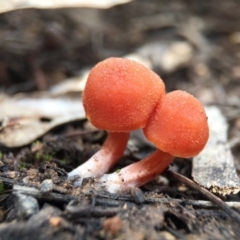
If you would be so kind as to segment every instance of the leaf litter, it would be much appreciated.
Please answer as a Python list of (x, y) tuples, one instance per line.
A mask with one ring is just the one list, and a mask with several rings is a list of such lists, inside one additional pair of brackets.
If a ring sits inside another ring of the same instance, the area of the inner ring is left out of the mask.
[[(55, 52), (43, 50), (40, 55), (42, 61), (39, 68), (34, 68), (39, 79), (34, 84), (35, 92), (45, 85), (47, 92), (28, 93), (12, 95), (1, 95), (1, 130), (0, 187), (1, 191), (0, 204), (0, 233), (2, 239), (20, 239), (30, 235), (34, 231), (38, 239), (50, 238), (97, 239), (235, 239), (239, 239), (239, 193), (221, 196), (222, 189), (218, 187), (213, 188), (203, 182), (204, 178), (194, 179), (201, 185), (215, 191), (215, 195), (191, 181), (192, 160), (176, 159), (170, 170), (165, 172), (163, 176), (128, 194), (112, 195), (94, 188), (94, 179), (85, 179), (84, 184), (81, 188), (75, 188), (70, 180), (67, 180), (67, 172), (82, 163), (98, 150), (107, 134), (102, 131), (98, 131), (87, 122), (82, 108), (80, 94), (83, 89), (88, 70), (97, 60), (113, 55), (130, 56), (142, 60), (162, 76), (166, 83), (168, 91), (178, 88), (189, 91), (199, 98), (205, 105), (214, 105), (220, 108), (229, 125), (229, 139), (235, 139), (235, 144), (230, 147), (226, 128), (224, 140), (231, 163), (228, 167), (233, 171), (237, 184), (239, 171), (239, 140), (237, 134), (239, 127), (239, 75), (238, 70), (239, 60), (237, 56), (238, 42), (237, 37), (238, 27), (224, 20), (237, 16), (235, 3), (223, 3), (216, 13), (214, 4), (199, 4), (198, 9), (194, 4), (186, 6), (182, 1), (169, 6), (168, 11), (164, 4), (152, 1), (146, 5), (134, 2), (104, 10), (85, 10), (95, 16), (87, 26), (91, 36), (98, 36), (100, 41), (91, 40), (95, 55), (93, 60), (81, 66), (82, 71), (76, 72), (79, 67), (76, 63), (74, 55), (65, 54), (66, 60), (72, 60), (72, 76), (69, 80), (63, 61), (54, 59), (55, 70), (46, 68)], [(16, 41), (8, 42), (6, 36), (13, 36), (11, 30), (2, 28), (5, 35), (0, 50), (4, 57), (1, 61), (2, 90), (9, 90), (8, 71), (19, 76), (28, 76), (23, 72), (24, 61), (7, 60), (13, 53), (20, 59), (25, 59), (27, 51), (33, 50), (25, 48), (20, 36), (17, 46)], [(123, 158), (111, 171), (116, 170), (142, 158), (155, 148), (141, 137), (141, 133), (134, 133)], [(9, 93), (32, 89), (32, 80), (24, 85), (12, 84)], [(85, 24), (74, 10), (65, 10), (65, 16), (79, 24)], [(112, 28), (104, 22), (113, 18), (115, 10), (124, 21), (112, 21)], [(178, 58), (184, 49), (190, 54), (184, 59)], [(169, 66), (160, 65), (166, 59), (173, 59)], [(182, 43), (186, 45), (181, 51), (173, 51), (175, 45), (183, 47)], [(13, 12), (5, 16), (10, 23), (14, 16)], [(29, 16), (41, 16), (34, 10), (29, 12)], [(101, 34), (93, 27), (101, 25)], [(193, 164), (195, 173), (202, 172)], [(158, 58), (159, 50), (165, 58)], [(12, 46), (22, 51), (14, 52)], [(164, 8), (165, 12), (153, 12)], [(202, 17), (200, 9), (207, 13)], [(82, 31), (83, 36), (88, 36), (86, 31)], [(62, 78), (58, 85), (53, 79), (58, 80)], [(24, 205), (27, 196), (30, 200)], [(139, 12), (136, 17), (136, 5)], [(59, 14), (58, 19), (65, 19)], [(120, 30), (123, 25), (126, 31)], [(157, 8), (150, 8), (156, 4)], [(68, 39), (70, 47), (72, 42)], [(52, 103), (54, 107), (49, 110)], [(222, 163), (213, 162), (217, 165)]]

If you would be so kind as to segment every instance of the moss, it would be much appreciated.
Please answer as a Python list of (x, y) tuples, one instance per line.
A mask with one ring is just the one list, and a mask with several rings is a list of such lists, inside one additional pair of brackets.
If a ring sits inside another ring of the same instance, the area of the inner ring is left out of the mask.
[(26, 169), (27, 165), (25, 162), (23, 162), (19, 161), (18, 166), (19, 170), (21, 171), (25, 169)]
[(66, 164), (67, 162), (67, 160), (65, 159), (61, 159), (60, 162), (62, 164)]
[(35, 156), (35, 157), (38, 161), (41, 157), (41, 154), (40, 153), (36, 153)]
[(43, 160), (47, 162), (49, 162), (52, 158), (53, 156), (50, 154), (44, 154), (43, 156)]

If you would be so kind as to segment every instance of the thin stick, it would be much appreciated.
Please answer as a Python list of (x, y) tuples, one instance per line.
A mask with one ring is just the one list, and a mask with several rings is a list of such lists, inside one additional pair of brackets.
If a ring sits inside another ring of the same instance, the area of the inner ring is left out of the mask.
[(197, 190), (212, 202), (221, 208), (227, 213), (240, 224), (240, 216), (237, 212), (230, 208), (227, 204), (218, 197), (212, 193), (198, 185), (190, 179), (189, 179), (182, 175), (173, 171), (169, 170), (168, 169), (167, 174), (169, 174), (171, 178), (172, 177), (183, 183), (192, 188)]

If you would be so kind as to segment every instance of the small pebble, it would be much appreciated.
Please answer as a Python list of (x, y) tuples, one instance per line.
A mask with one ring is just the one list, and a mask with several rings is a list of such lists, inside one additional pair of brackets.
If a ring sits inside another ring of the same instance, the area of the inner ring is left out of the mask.
[(44, 180), (41, 184), (40, 192), (41, 191), (43, 193), (48, 193), (52, 191), (54, 186), (53, 181), (51, 179), (48, 179)]
[(131, 195), (134, 201), (139, 204), (143, 203), (145, 201), (145, 197), (142, 191), (138, 188), (132, 188), (131, 191)]
[(113, 235), (117, 234), (121, 229), (122, 227), (122, 221), (119, 216), (114, 216), (116, 217), (112, 217), (105, 220), (103, 224), (103, 227), (105, 231), (112, 234)]
[(14, 179), (18, 177), (19, 175), (19, 173), (15, 171), (10, 171), (8, 172), (7, 172), (6, 176), (9, 178)]
[(26, 219), (35, 214), (38, 212), (39, 212), (39, 206), (38, 201), (34, 198), (33, 197), (24, 195), (25, 194), (16, 193), (15, 196), (15, 201), (14, 199), (15, 206), (17, 210), (17, 216), (21, 219)]
[(176, 240), (176, 239), (173, 235), (166, 231), (161, 231), (159, 238), (159, 239), (166, 240)]
[(188, 189), (189, 188), (185, 185), (183, 184), (178, 187), (178, 191), (182, 192), (186, 192)]
[(49, 223), (54, 227), (56, 227), (60, 226), (62, 222), (62, 218), (57, 216), (56, 217), (52, 217), (49, 219)]

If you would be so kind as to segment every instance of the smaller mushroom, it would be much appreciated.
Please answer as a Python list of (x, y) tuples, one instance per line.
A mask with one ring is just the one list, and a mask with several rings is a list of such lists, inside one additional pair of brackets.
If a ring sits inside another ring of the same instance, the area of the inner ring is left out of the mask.
[[(81, 179), (89, 177), (97, 177), (102, 175), (108, 171), (119, 159), (122, 156), (128, 142), (130, 131), (145, 127), (147, 123), (149, 114), (151, 113), (165, 93), (165, 85), (159, 76), (143, 65), (135, 61), (121, 58), (109, 58), (97, 64), (90, 72), (83, 94), (83, 103), (87, 117), (92, 124), (97, 128), (109, 131), (109, 134), (100, 150), (87, 161), (68, 174), (69, 177), (78, 175)], [(80, 185), (81, 180), (77, 180)]]
[(197, 155), (204, 148), (209, 136), (209, 130), (205, 110), (199, 101), (189, 93), (182, 91), (174, 91), (165, 95), (150, 115), (149, 121), (143, 130), (146, 137), (149, 141), (153, 142), (158, 149), (149, 156), (142, 160), (125, 167), (118, 172), (103, 175), (101, 178), (97, 179), (97, 184), (101, 186), (105, 186), (106, 190), (113, 193), (128, 191), (135, 187), (139, 187), (153, 179), (164, 171), (169, 165), (173, 161), (174, 157), (179, 157), (188, 158)]

